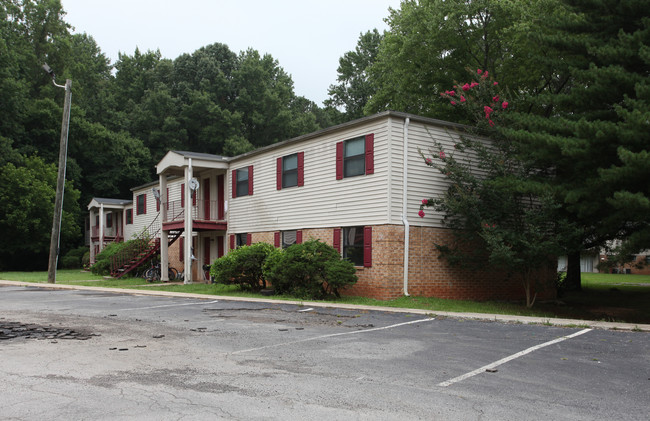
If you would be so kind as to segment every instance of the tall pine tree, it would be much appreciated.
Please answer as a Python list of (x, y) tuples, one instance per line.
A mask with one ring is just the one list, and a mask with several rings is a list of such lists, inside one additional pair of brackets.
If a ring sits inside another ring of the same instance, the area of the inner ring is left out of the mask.
[(647, 229), (647, 213), (630, 211), (633, 206), (643, 206), (639, 199), (647, 199), (647, 183), (638, 170), (648, 167), (647, 79), (649, 75), (648, 58), (650, 13), (644, 0), (563, 0), (565, 11), (548, 24), (550, 29), (539, 40), (539, 47), (533, 53), (543, 74), (540, 84), (541, 94), (528, 97), (528, 104), (520, 104), (504, 134), (525, 146), (524, 160), (534, 165), (552, 186), (557, 201), (562, 204), (563, 216), (574, 229), (565, 235), (563, 242), (568, 258), (567, 289), (580, 289), (580, 252), (592, 248), (600, 248), (612, 239), (638, 238), (639, 229)]

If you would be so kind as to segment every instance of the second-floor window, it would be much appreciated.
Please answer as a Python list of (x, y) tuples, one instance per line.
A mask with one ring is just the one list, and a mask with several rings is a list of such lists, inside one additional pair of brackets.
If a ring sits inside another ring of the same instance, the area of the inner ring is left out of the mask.
[(372, 174), (374, 173), (374, 134), (370, 134), (363, 136), (354, 138), (343, 141), (336, 144), (336, 179), (338, 180), (349, 177)]
[(299, 186), (299, 187), (304, 185), (304, 152), (300, 152), (293, 154), (284, 156), (284, 157), (277, 158), (277, 190), (280, 190), (284, 188)]
[(253, 195), (253, 165), (235, 170), (232, 171), (232, 197), (234, 198), (242, 196)]
[(143, 195), (138, 195), (136, 199), (136, 215), (146, 214), (146, 194), (141, 194)]

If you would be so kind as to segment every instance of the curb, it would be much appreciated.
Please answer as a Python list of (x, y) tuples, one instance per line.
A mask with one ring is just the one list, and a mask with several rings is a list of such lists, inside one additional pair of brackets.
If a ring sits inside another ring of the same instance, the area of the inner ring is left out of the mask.
[(645, 332), (650, 332), (650, 324), (639, 324), (597, 321), (576, 319), (549, 318), (526, 316), (477, 313), (467, 313), (375, 306), (329, 303), (305, 301), (279, 300), (199, 294), (149, 290), (112, 288), (55, 284), (0, 280), (0, 285), (69, 290), (80, 290), (97, 291), (120, 294), (159, 296), (193, 298), (198, 299), (266, 303), (278, 303), (325, 308), (337, 308), (355, 310), (382, 311), (386, 312), (415, 314), (431, 316), (438, 316), (510, 323), (533, 324), (566, 327), (575, 327), (599, 329)]

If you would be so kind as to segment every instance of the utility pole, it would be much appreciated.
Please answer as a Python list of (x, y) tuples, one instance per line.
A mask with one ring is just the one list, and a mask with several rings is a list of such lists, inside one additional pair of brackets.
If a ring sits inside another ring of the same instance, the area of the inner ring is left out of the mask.
[(56, 283), (56, 272), (59, 254), (61, 223), (62, 217), (67, 159), (67, 148), (69, 127), (71, 99), (71, 80), (67, 78), (65, 86), (59, 85), (55, 82), (55, 75), (51, 68), (45, 63), (42, 68), (51, 76), (54, 86), (65, 89), (65, 96), (61, 132), (56, 193), (50, 247), (48, 269), (48, 283)]

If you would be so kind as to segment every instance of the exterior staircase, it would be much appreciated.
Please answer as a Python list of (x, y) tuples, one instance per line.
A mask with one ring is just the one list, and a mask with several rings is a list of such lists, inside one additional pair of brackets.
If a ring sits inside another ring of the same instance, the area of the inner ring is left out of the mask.
[[(111, 267), (110, 272), (112, 277), (119, 278), (133, 271), (147, 262), (160, 253), (160, 225), (158, 221), (159, 214), (154, 220), (135, 240), (130, 242), (129, 246), (114, 255), (111, 259)], [(183, 231), (178, 229), (177, 231), (170, 231), (170, 235), (168, 245), (172, 244), (179, 238)]]

